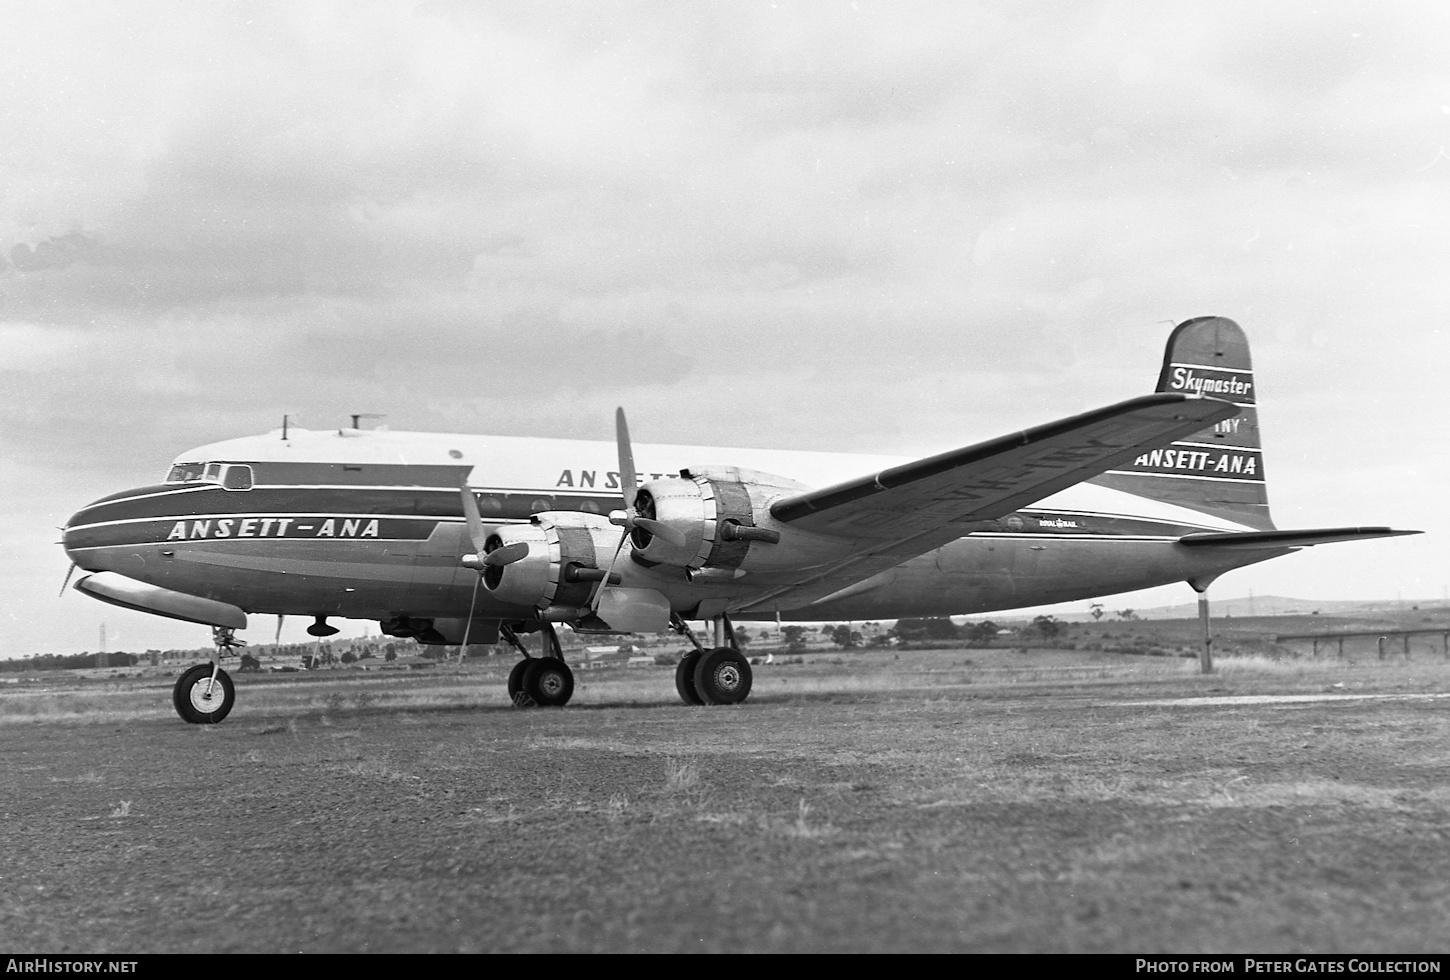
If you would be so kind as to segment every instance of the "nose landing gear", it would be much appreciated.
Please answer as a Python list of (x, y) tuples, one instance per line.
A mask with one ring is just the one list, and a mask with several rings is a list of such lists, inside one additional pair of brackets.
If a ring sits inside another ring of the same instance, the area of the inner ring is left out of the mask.
[(218, 651), (211, 663), (195, 665), (182, 673), (173, 688), (173, 706), (183, 720), (192, 724), (216, 724), (225, 719), (234, 705), (235, 695), (234, 685), (227, 672), (219, 668), (222, 657), (245, 645), (243, 641), (236, 640), (233, 629), (222, 627), (213, 627), (213, 641)]

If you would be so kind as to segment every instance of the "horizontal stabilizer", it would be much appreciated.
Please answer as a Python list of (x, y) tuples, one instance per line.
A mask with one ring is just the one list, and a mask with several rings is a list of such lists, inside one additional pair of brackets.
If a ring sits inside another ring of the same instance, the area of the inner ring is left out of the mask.
[(198, 624), (244, 629), (248, 623), (245, 612), (236, 605), (178, 592), (145, 583), (111, 571), (103, 571), (85, 576), (75, 583), (74, 588), (97, 599), (122, 607)]
[(1218, 533), (1195, 533), (1180, 538), (1179, 543), (1188, 546), (1245, 549), (1277, 549), (1306, 547), (1320, 544), (1423, 533), (1416, 530), (1401, 530), (1384, 527), (1348, 527), (1337, 528)]

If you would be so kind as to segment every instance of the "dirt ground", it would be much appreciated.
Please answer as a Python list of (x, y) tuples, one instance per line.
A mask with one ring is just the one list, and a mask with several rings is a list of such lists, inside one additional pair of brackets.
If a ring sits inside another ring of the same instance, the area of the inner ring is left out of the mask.
[(54, 680), (0, 689), (1, 947), (23, 952), (430, 951), (807, 951), (1436, 952), (1450, 945), (1450, 664), (1222, 662), (1219, 675), (1196, 676), (1192, 662), (1100, 654), (951, 651), (757, 669), (756, 694), (742, 707), (693, 709), (677, 703), (669, 669), (581, 673), (577, 702), (562, 710), (508, 708), (500, 668), (415, 676), (238, 676), (238, 707), (221, 726), (188, 726), (171, 715), (168, 679)]

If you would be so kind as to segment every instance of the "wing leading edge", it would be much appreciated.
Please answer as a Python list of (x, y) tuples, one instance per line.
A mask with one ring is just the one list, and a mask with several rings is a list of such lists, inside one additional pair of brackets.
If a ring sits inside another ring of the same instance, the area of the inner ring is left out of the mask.
[(876, 541), (899, 540), (949, 525), (997, 518), (1128, 461), (1140, 453), (1165, 444), (1239, 413), (1238, 407), (1225, 401), (1178, 393), (1161, 393), (1140, 397), (995, 439), (888, 469), (848, 482), (779, 499), (771, 507), (771, 515), (781, 522), (810, 531)]
[(1263, 549), (1272, 550), (1297, 548), (1336, 542), (1415, 534), (1422, 533), (1417, 530), (1402, 530), (1385, 527), (1345, 527), (1296, 530), (1283, 530), (1219, 533), (1199, 533), (1187, 535), (1179, 539), (1179, 544), (1191, 547), (1206, 547), (1251, 550)]

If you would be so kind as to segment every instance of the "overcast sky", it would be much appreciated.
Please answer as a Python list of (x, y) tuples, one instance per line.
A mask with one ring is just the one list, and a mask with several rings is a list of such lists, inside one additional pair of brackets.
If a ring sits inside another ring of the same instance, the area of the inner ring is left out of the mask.
[[(661, 2), (657, 3), (21, 3), (4, 4), (0, 56), (0, 656), (94, 649), (104, 620), (114, 649), (201, 644), (207, 631), (59, 593), (67, 565), (55, 528), (94, 497), (156, 480), (186, 447), (275, 428), (285, 412), (318, 429), (373, 411), (394, 428), (611, 439), (613, 406), (626, 405), (636, 440), (910, 454), (939, 451), (1151, 391), (1171, 324), (1204, 313), (1237, 318), (1253, 343), (1273, 515), (1281, 528), (1381, 523), (1430, 531), (1417, 538), (1319, 548), (1224, 576), (1214, 594), (1442, 599), (1450, 582), (1445, 506), (1450, 226), (1450, 8), (1438, 3)], [(1122, 600), (1143, 607), (1192, 597), (1183, 585)]]

